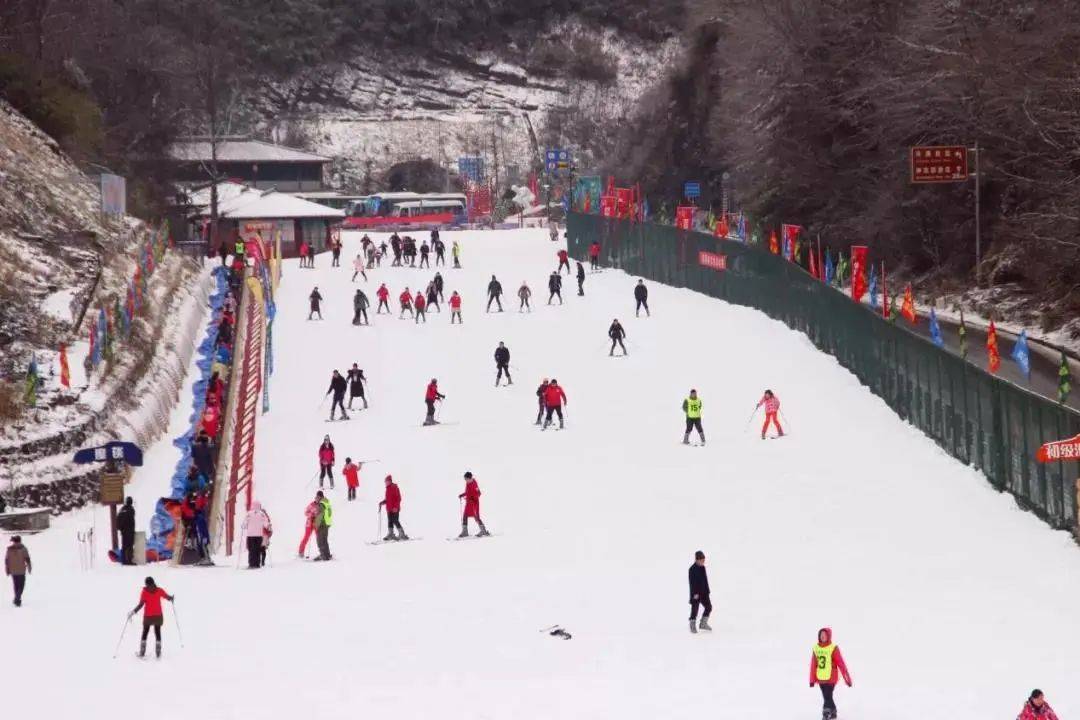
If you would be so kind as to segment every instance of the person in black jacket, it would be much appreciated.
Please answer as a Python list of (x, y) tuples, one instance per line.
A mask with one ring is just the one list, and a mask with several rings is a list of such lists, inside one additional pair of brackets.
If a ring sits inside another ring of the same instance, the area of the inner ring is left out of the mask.
[(434, 307), (437, 312), (441, 313), (441, 307), (439, 303), (439, 293), (435, 285), (434, 280), (428, 284), (426, 291), (427, 309)]
[(117, 516), (117, 528), (121, 537), (121, 562), (125, 565), (134, 565), (134, 555), (133, 551), (135, 530), (135, 510), (133, 506), (133, 498), (127, 497)]
[(318, 314), (321, 321), (323, 319), (321, 313), (320, 304), (323, 299), (316, 285), (309, 297), (310, 303), (310, 310), (308, 320), (311, 320), (314, 314)]
[(544, 400), (545, 392), (549, 384), (548, 378), (544, 378), (541, 383), (536, 392), (538, 400), (538, 411), (535, 423), (535, 425), (540, 425), (545, 408), (545, 402)]
[(546, 304), (551, 305), (553, 300), (557, 295), (560, 305), (564, 304), (561, 295), (561, 291), (562, 281), (561, 277), (557, 272), (553, 272), (549, 277), (548, 285), (550, 293), (548, 303)]
[(439, 237), (439, 230), (435, 229), (432, 232), (432, 247), (436, 255), (436, 266), (442, 265), (445, 266), (445, 245)]
[(433, 279), (434, 286), (439, 298), (440, 302), (444, 300), (443, 287), (444, 289), (444, 280), (440, 273), (437, 271)]
[(494, 353), (494, 358), (496, 363), (497, 369), (496, 387), (498, 387), (502, 376), (505, 372), (508, 381), (508, 385), (513, 385), (509, 369), (510, 355), (509, 349), (505, 347), (504, 342), (500, 342)]
[(352, 405), (353, 399), (359, 397), (363, 403), (364, 409), (368, 409), (368, 403), (365, 396), (364, 384), (366, 381), (363, 370), (358, 368), (357, 363), (353, 363), (352, 368), (347, 371), (347, 378), (349, 382), (350, 394), (350, 400), (347, 408), (352, 409)]
[(486, 311), (490, 312), (491, 305), (493, 301), (497, 303), (498, 308), (498, 312), (503, 312), (500, 298), (503, 291), (501, 284), (493, 274), (488, 286), (488, 293), (489, 297)]
[(402, 246), (401, 239), (396, 232), (390, 238), (391, 249), (394, 257), (392, 264), (392, 266), (401, 266)]
[(192, 445), (191, 454), (194, 465), (198, 472), (203, 475), (205, 479), (205, 483), (213, 482), (214, 478), (213, 456), (208, 434), (204, 431), (200, 431), (195, 441)]
[(347, 387), (346, 379), (336, 370), (334, 369), (327, 395), (333, 393), (330, 420), (335, 420), (335, 409), (340, 408), (343, 419), (348, 420), (349, 417), (344, 406), (343, 401)]
[[(690, 566), (688, 574), (689, 582), (691, 612), (689, 620), (691, 633), (697, 633), (698, 629), (711, 631), (708, 621), (712, 608), (710, 597), (710, 592), (705, 564), (705, 554), (700, 550), (695, 553), (695, 563)], [(699, 625), (695, 625), (700, 604), (703, 609), (703, 614)]]
[(612, 341), (611, 348), (609, 352), (609, 356), (613, 356), (616, 343), (622, 350), (624, 356), (628, 354), (625, 346), (623, 340), (626, 336), (625, 330), (618, 320), (614, 319), (608, 331), (609, 337)]
[(636, 301), (635, 317), (639, 316), (640, 311), (643, 307), (649, 317), (650, 315), (649, 307), (647, 303), (648, 291), (642, 279), (640, 279), (634, 289), (634, 297)]
[(367, 309), (369, 306), (369, 299), (361, 289), (357, 289), (354, 298), (354, 312), (353, 325), (361, 325), (361, 317), (364, 325), (370, 324), (367, 315)]
[(430, 268), (430, 261), (429, 259), (430, 247), (426, 241), (422, 241), (419, 249), (420, 251), (420, 262), (419, 267), (423, 268), (425, 265)]
[(583, 285), (585, 278), (585, 271), (581, 261), (576, 261), (576, 277), (578, 285), (578, 296), (584, 296)]

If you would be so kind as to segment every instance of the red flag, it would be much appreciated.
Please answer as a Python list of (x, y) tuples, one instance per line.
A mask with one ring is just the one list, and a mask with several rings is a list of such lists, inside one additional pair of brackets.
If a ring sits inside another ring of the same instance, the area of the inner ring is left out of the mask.
[(583, 211), (586, 215), (591, 213), (591, 192), (586, 191), (584, 201), (584, 207)]
[(912, 324), (916, 324), (917, 318), (914, 306), (912, 288), (910, 283), (906, 286), (902, 304), (901, 313), (904, 317), (908, 319)]
[(777, 255), (780, 253), (778, 239), (775, 230), (770, 231), (769, 245), (770, 251), (773, 255)]
[(868, 250), (866, 246), (851, 246), (851, 253), (852, 283), (851, 287), (852, 299), (856, 302), (860, 302), (867, 289), (866, 268), (865, 270), (867, 252)]
[(991, 373), (997, 373), (1000, 366), (1000, 358), (998, 346), (996, 327), (991, 319), (987, 336), (986, 344), (989, 357), (989, 369)]
[(883, 299), (882, 310), (883, 318), (888, 319), (890, 315), (889, 308), (889, 298), (887, 289), (886, 274), (886, 267), (884, 261), (882, 261), (882, 285)]
[(70, 372), (66, 348), (65, 344), (61, 344), (59, 350), (60, 374), (60, 383), (66, 388), (70, 388)]
[(809, 257), (809, 273), (817, 280), (819, 276), (818, 273), (818, 269), (816, 261), (816, 254), (814, 251), (813, 247), (811, 247), (811, 251)]
[(729, 223), (727, 213), (723, 212), (720, 220), (717, 225), (716, 235), (722, 238), (727, 238), (729, 234)]

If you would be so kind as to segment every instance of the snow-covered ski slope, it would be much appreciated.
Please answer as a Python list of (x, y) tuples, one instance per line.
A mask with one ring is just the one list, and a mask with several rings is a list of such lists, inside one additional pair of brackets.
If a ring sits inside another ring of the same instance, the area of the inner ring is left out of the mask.
[[(544, 305), (556, 250), (543, 231), (443, 234), (462, 241), (464, 270), (443, 269), (447, 289), (464, 294), (464, 326), (450, 326), (447, 308), (424, 325), (372, 313), (372, 327), (351, 326), (352, 266), (359, 238), (348, 234), (340, 268), (321, 255), (312, 271), (288, 261), (278, 299), (270, 414), (259, 418), (256, 493), (275, 521), (270, 568), (238, 572), (227, 559), (213, 569), (78, 567), (73, 534), (89, 513), (63, 518), (55, 529), (26, 541), (36, 560), (22, 610), (0, 605), (0, 675), (6, 679), (5, 717), (111, 718), (126, 710), (160, 717), (473, 719), (634, 718), (815, 718), (821, 695), (807, 686), (809, 652), (819, 626), (833, 626), (856, 686), (836, 690), (841, 719), (1013, 718), (1032, 687), (1041, 687), (1062, 718), (1080, 716), (1080, 552), (1064, 533), (1053, 532), (906, 424), (806, 338), (754, 311), (650, 282), (652, 318), (633, 318), (632, 278), (614, 270), (588, 276), (584, 299), (567, 279), (562, 308)], [(343, 457), (381, 461), (362, 470), (360, 500), (347, 504), (340, 477), (334, 494), (333, 563), (297, 560), (305, 504), (313, 497), (317, 446), (327, 432)], [(186, 649), (168, 618), (164, 660), (135, 661), (134, 624), (117, 661), (109, 657), (146, 572), (177, 597)], [(344, 372), (355, 361), (369, 377), (371, 407), (348, 422), (327, 423), (329, 403), (320, 405), (334, 367)], [(712, 634), (689, 635), (686, 571), (697, 548), (707, 553), (714, 609)], [(416, 542), (373, 546), (383, 477), (390, 472), (404, 492), (402, 523)], [(466, 469), (480, 481), (483, 517), (495, 538), (447, 543), (459, 530), (459, 498)], [(569, 397), (565, 432), (534, 427), (536, 385), (542, 377), (557, 377)], [(753, 406), (767, 386), (780, 397), (791, 435), (775, 442), (758, 439), (761, 415), (745, 430)], [(692, 386), (703, 398), (707, 447), (683, 447), (681, 402)], [(424, 286), (434, 272), (384, 266), (363, 287), (372, 299), (381, 280), (396, 294)], [(163, 488), (176, 455), (163, 451), (140, 475), (138, 491), (149, 499)], [(424, 385), (435, 376), (446, 396), (441, 427), (422, 428)], [(500, 339), (511, 349), (515, 385), (495, 389), (493, 351)], [(609, 359), (606, 328), (617, 316), (627, 329), (630, 357)], [(483, 313), (485, 286), (494, 272), (505, 287), (504, 314)], [(324, 321), (307, 322), (307, 296), (316, 284), (324, 296)], [(515, 290), (524, 278), (534, 290), (534, 312), (518, 314)], [(565, 641), (538, 631), (558, 622), (574, 636)]]

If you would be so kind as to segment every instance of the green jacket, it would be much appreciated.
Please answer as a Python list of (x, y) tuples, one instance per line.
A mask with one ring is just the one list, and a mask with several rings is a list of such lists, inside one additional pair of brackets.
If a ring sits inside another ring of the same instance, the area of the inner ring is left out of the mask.
[(700, 398), (694, 399), (688, 397), (683, 401), (682, 408), (688, 418), (693, 419), (699, 419), (701, 416), (702, 402)]
[(332, 510), (330, 502), (327, 498), (323, 498), (320, 502), (321, 511), (316, 517), (317, 527), (330, 527), (332, 524)]

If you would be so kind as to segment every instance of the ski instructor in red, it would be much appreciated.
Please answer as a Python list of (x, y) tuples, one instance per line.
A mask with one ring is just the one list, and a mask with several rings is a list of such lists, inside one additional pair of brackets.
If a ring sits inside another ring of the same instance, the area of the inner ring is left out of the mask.
[(471, 472), (466, 472), (464, 476), (465, 482), (465, 491), (459, 495), (459, 499), (465, 500), (462, 518), (462, 529), (459, 538), (469, 537), (467, 520), (473, 517), (480, 529), (477, 537), (486, 537), (490, 535), (480, 517), (480, 500), (481, 492), (477, 482)]
[(816, 683), (820, 688), (823, 699), (823, 707), (822, 716), (823, 720), (834, 720), (837, 716), (837, 710), (833, 698), (833, 693), (838, 680), (838, 673), (842, 676), (847, 686), (851, 687), (852, 683), (849, 673), (839, 648), (832, 640), (832, 628), (825, 627), (820, 629), (818, 633), (818, 641), (812, 648), (809, 682), (811, 689)]
[(445, 399), (445, 396), (438, 392), (437, 379), (432, 378), (425, 392), (425, 402), (427, 410), (426, 417), (423, 426), (439, 424), (435, 419), (435, 402)]

